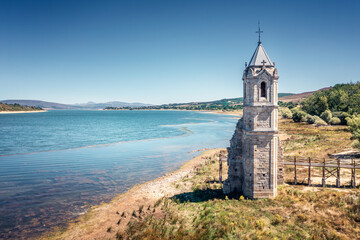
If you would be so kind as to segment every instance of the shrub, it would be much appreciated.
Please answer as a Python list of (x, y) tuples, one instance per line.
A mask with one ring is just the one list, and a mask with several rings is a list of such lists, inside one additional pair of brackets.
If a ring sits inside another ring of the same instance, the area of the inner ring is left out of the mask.
[(305, 118), (307, 114), (307, 113), (303, 111), (298, 109), (295, 109), (292, 111), (293, 115), (292, 120), (293, 118), (294, 122), (297, 122), (306, 121), (306, 118)]
[(322, 113), (321, 113), (320, 117), (327, 123), (329, 123), (332, 117), (332, 114), (330, 110), (326, 110)]
[(293, 115), (293, 114), (289, 108), (282, 108), (280, 111), (281, 116), (284, 118), (288, 119), (292, 119)]
[(351, 115), (346, 112), (342, 112), (339, 117), (340, 121), (341, 119), (341, 124), (346, 125), (347, 125), (347, 121), (346, 118), (351, 117), (349, 116)]
[(307, 116), (306, 114), (306, 119), (307, 123), (312, 124), (314, 124), (316, 120), (315, 116), (313, 116), (309, 114)]
[(354, 144), (354, 146), (360, 148), (360, 116), (352, 115), (354, 116), (346, 118), (347, 122), (347, 126), (348, 125), (350, 130), (352, 134), (352, 138), (350, 139), (354, 139), (357, 140), (357, 143)]
[(340, 125), (341, 124), (341, 120), (337, 117), (335, 117), (331, 118), (332, 119), (328, 122), (332, 125)]
[(278, 105), (281, 107), (285, 107), (291, 109), (297, 106), (298, 104), (299, 103), (287, 102), (278, 101)]
[(332, 117), (335, 118), (335, 117), (340, 119), (341, 123), (339, 124), (344, 125), (348, 124), (347, 123), (346, 119), (347, 117), (351, 117), (351, 115), (349, 113), (345, 112), (332, 112)]
[(343, 113), (341, 112), (332, 112), (332, 117), (336, 117), (340, 118), (340, 115)]
[(327, 124), (324, 120), (317, 116), (314, 116), (315, 120), (314, 124), (317, 126), (326, 126)]

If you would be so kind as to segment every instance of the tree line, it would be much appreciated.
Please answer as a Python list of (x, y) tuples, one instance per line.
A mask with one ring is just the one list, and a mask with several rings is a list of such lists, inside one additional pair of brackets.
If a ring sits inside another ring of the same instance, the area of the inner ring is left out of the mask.
[(105, 110), (219, 110), (228, 111), (239, 110), (243, 108), (243, 105), (224, 104), (223, 105), (219, 104), (213, 104), (183, 105), (175, 105), (169, 104), (171, 105), (148, 106), (144, 107), (135, 107), (137, 108), (131, 107), (106, 107)]
[(352, 133), (352, 138), (357, 140), (354, 145), (360, 148), (360, 82), (355, 83), (338, 84), (331, 88), (313, 93), (313, 94), (305, 99), (299, 106), (290, 108), (286, 106), (279, 111), (284, 118), (291, 118), (296, 122), (305, 122), (319, 126), (328, 125), (348, 125), (350, 130)]

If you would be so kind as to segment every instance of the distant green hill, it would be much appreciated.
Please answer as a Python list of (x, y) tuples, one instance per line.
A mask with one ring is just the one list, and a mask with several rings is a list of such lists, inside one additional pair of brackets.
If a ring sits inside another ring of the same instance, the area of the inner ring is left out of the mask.
[(48, 102), (39, 100), (0, 100), (1, 104), (2, 103), (13, 105), (16, 104), (24, 106), (33, 106), (41, 108), (50, 109), (74, 109), (74, 107), (70, 105), (52, 102)]
[(278, 98), (281, 98), (282, 97), (294, 95), (294, 93), (278, 93)]
[(34, 111), (43, 110), (43, 109), (39, 107), (29, 106), (25, 106), (18, 104), (12, 104), (0, 103), (0, 112), (7, 111)]
[[(234, 110), (238, 110), (243, 108), (243, 98), (241, 97), (239, 98), (228, 98), (219, 100), (203, 102), (178, 103), (158, 105), (151, 106), (137, 107), (136, 108), (130, 107), (106, 107), (105, 110), (111, 110), (134, 109), (160, 109), (168, 109), (191, 110), (222, 110), (227, 111)], [(279, 93), (278, 95), (280, 99), (280, 97), (292, 95), (292, 93)]]

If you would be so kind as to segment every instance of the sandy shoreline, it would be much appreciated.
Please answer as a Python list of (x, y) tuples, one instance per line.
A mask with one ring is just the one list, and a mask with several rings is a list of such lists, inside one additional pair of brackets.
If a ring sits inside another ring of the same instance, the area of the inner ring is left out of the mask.
[[(118, 195), (111, 200), (111, 202), (93, 206), (87, 213), (75, 220), (70, 222), (66, 230), (60, 229), (56, 229), (45, 234), (38, 239), (112, 239), (114, 236), (106, 231), (110, 226), (115, 231), (120, 231), (125, 229), (128, 222), (132, 219), (131, 214), (134, 211), (138, 210), (140, 206), (144, 206), (144, 208), (149, 208), (155, 204), (155, 202), (164, 197), (170, 197), (182, 192), (182, 190), (176, 187), (175, 183), (185, 177), (188, 177), (194, 174), (194, 169), (205, 162), (207, 158), (219, 154), (221, 149), (212, 149), (204, 152), (200, 155), (187, 162), (179, 169), (173, 172), (167, 173), (163, 176), (151, 181), (135, 186), (126, 192)], [(121, 213), (125, 213), (125, 220), (123, 220), (121, 224), (116, 224), (119, 218)]]
[(227, 115), (239, 117), (243, 115), (243, 111), (242, 110), (236, 111), (225, 111), (217, 110), (211, 111), (205, 110), (207, 111), (196, 111), (199, 112), (213, 114), (218, 114)]
[(47, 112), (47, 110), (39, 110), (35, 111), (1, 111), (0, 114), (10, 114), (25, 113), (34, 113)]

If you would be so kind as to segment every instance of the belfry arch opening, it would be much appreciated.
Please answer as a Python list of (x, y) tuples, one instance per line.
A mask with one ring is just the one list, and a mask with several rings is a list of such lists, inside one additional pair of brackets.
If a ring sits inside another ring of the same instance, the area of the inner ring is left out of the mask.
[(267, 83), (263, 82), (261, 84), (261, 97), (266, 98), (266, 84)]

